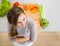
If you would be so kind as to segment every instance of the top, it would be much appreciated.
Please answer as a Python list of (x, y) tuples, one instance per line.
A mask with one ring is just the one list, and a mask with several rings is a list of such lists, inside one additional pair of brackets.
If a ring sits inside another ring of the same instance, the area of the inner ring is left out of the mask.
[[(26, 26), (24, 27), (17, 27), (19, 26), (16, 27), (18, 35), (18, 36), (22, 36), (26, 37), (30, 36), (30, 41), (26, 42), (19, 42), (19, 44), (24, 44), (22, 45), (27, 44), (28, 44), (36, 42), (37, 38), (37, 32), (36, 23), (33, 21), (35, 20), (33, 20), (29, 17), (27, 17), (27, 19)], [(9, 23), (8, 26), (9, 27), (8, 30), (8, 36), (11, 28), (11, 25)], [(11, 40), (9, 41), (16, 42), (16, 39), (8, 38)], [(9, 37), (10, 37), (10, 36), (9, 35)]]

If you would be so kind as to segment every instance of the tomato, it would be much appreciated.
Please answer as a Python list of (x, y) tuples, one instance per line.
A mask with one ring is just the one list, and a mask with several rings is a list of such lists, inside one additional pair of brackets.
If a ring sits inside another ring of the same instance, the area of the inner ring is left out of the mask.
[(19, 2), (16, 2), (12, 5), (15, 6), (17, 7), (19, 4)]

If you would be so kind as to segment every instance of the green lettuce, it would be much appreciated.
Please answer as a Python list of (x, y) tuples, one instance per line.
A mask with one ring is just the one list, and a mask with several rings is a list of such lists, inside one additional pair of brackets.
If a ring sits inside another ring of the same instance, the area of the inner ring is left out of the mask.
[(0, 17), (2, 17), (6, 15), (7, 15), (7, 13), (12, 6), (11, 2), (6, 0), (2, 0), (2, 1), (0, 5)]

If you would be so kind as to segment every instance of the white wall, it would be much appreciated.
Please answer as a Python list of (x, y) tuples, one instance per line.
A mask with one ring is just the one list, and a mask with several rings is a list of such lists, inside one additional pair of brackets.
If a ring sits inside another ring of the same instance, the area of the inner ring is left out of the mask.
[(8, 27), (7, 22), (7, 17), (6, 16), (1, 18), (0, 16), (0, 32), (3, 31), (7, 31), (7, 25)]
[(49, 21), (50, 23), (48, 27), (44, 30), (41, 31), (51, 31), (52, 32), (53, 31), (58, 32), (56, 31), (60, 31), (60, 20), (59, 22), (60, 14), (60, 0), (44, 0), (43, 3), (45, 7), (46, 17)]
[[(48, 27), (44, 30), (41, 29), (41, 31), (52, 31), (50, 32), (55, 31), (60, 31), (60, 20), (59, 22), (60, 14), (60, 8), (59, 10), (60, 6), (60, 0), (9, 0), (12, 2), (19, 1), (21, 3), (34, 3), (43, 4), (45, 8), (45, 15), (47, 19), (48, 19), (50, 23)], [(0, 31), (7, 31), (7, 18), (5, 17), (1, 18), (0, 19)]]

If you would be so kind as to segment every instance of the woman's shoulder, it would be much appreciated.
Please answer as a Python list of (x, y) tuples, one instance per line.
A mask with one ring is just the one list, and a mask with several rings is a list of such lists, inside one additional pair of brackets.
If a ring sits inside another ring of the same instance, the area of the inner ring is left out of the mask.
[(30, 17), (27, 17), (27, 22), (29, 23), (26, 23), (30, 25), (28, 26), (32, 26), (32, 25), (37, 23)]
[(27, 16), (27, 21), (31, 23), (35, 23), (35, 22), (32, 18)]

